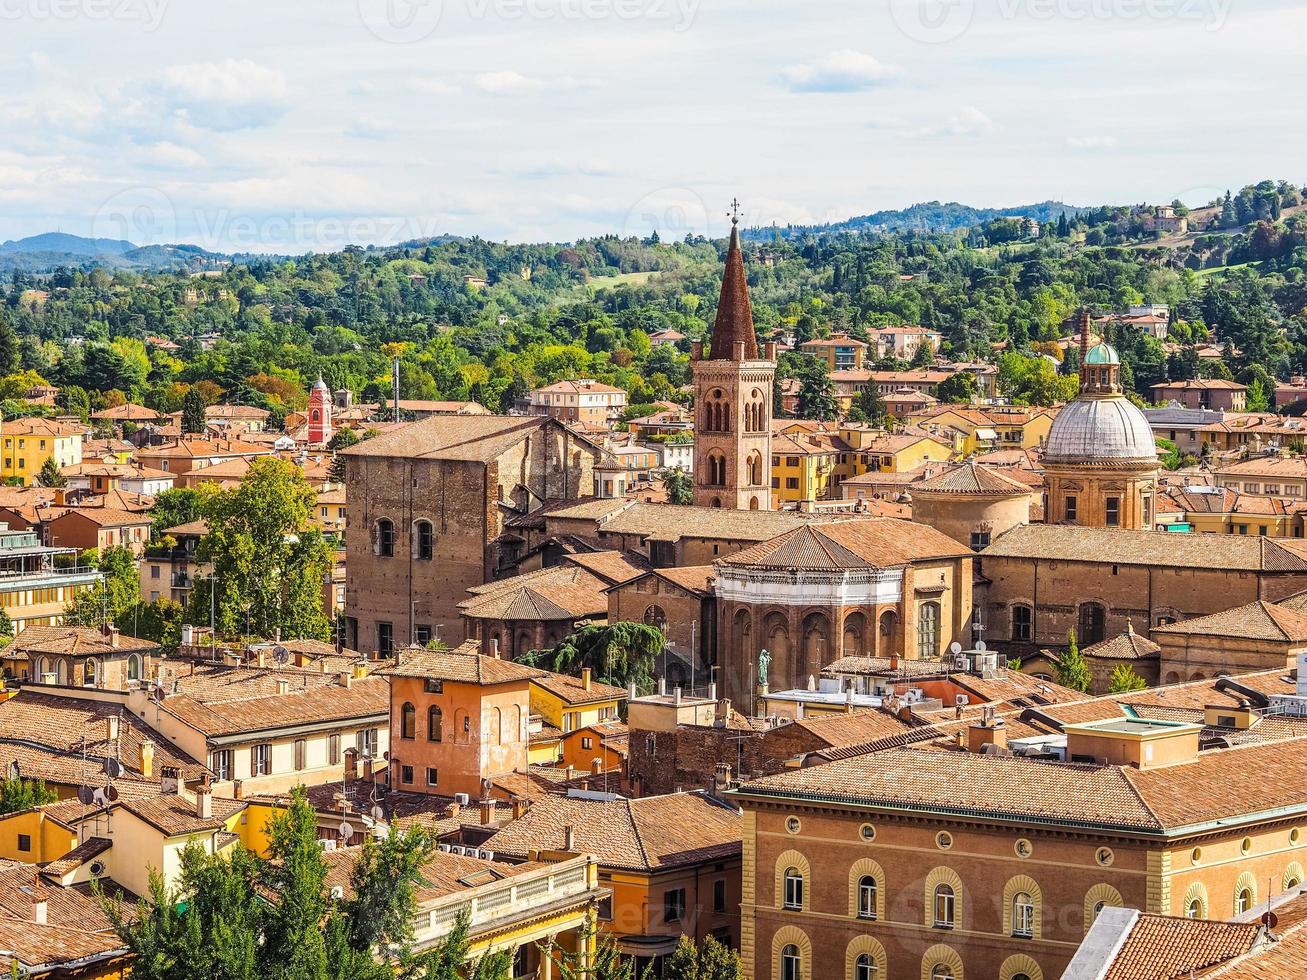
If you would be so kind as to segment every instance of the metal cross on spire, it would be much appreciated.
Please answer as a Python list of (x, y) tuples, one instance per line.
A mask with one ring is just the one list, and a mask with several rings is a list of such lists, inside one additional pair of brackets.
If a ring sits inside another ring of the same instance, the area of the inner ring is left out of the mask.
[(731, 206), (731, 211), (727, 213), (732, 220), (732, 224), (738, 224), (741, 213), (740, 204), (737, 197), (732, 199)]

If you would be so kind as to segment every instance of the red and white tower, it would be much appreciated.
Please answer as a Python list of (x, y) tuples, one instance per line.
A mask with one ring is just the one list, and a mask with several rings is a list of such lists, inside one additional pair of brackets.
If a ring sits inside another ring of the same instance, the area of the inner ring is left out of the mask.
[(320, 375), (309, 394), (308, 407), (308, 422), (307, 437), (309, 445), (323, 445), (331, 439), (334, 432), (332, 421), (332, 396), (330, 390)]

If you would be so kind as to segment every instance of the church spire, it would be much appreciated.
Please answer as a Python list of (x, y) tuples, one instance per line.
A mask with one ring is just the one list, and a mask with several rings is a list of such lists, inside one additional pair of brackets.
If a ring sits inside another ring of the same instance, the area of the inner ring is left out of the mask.
[(743, 261), (738, 229), (739, 207), (738, 201), (733, 201), (731, 214), (732, 226), (725, 271), (712, 338), (710, 358), (714, 360), (736, 360), (736, 344), (744, 343), (744, 360), (758, 360), (759, 354), (751, 305)]

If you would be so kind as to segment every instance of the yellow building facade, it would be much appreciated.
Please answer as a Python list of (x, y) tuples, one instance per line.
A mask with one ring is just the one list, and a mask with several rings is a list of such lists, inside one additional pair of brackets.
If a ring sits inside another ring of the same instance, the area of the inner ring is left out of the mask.
[(53, 458), (60, 468), (80, 464), (82, 460), (82, 432), (80, 428), (52, 420), (33, 418), (0, 422), (0, 480), (18, 479), (25, 485), (31, 485), (49, 459)]

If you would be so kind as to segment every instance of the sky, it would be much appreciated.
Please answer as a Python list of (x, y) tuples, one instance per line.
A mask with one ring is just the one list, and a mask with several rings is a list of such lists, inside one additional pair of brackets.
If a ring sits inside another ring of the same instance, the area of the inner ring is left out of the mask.
[(297, 252), (389, 243), (448, 233), (512, 241), (570, 241), (597, 234), (723, 235), (735, 197), (748, 225), (825, 222), (932, 199), (1002, 207), (1054, 198), (1072, 203), (1206, 202), (1226, 189), (1268, 177), (1307, 182), (1306, 62), (1295, 49), (1307, 32), (1307, 4), (1282, 0), (0, 0), (0, 241), (53, 230), (153, 244), (184, 241), (223, 251)]

